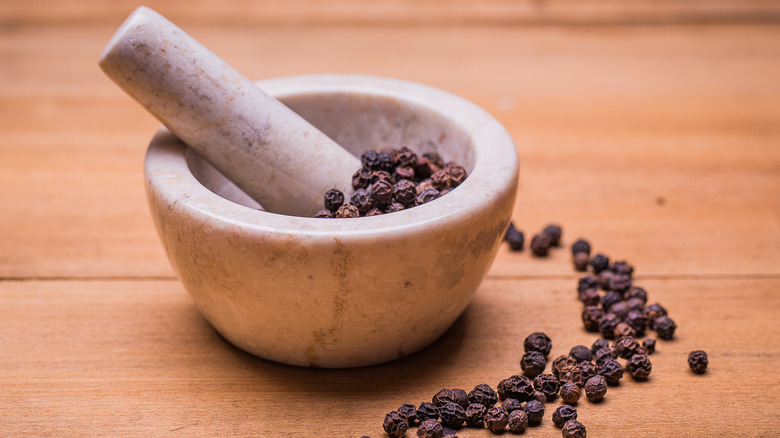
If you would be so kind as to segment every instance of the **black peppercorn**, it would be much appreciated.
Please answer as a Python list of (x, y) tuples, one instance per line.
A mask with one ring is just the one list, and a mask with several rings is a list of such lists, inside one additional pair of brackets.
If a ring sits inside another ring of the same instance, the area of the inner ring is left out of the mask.
[(607, 278), (607, 285), (606, 289), (609, 290), (616, 291), (622, 294), (629, 290), (632, 285), (632, 280), (630, 276), (626, 274), (614, 274)]
[(443, 388), (433, 396), (432, 401), (436, 407), (440, 407), (447, 403), (451, 402), (457, 404), (459, 400), (457, 396), (451, 389), (447, 388)]
[(579, 239), (571, 245), (572, 254), (575, 255), (579, 253), (584, 253), (589, 256), (591, 252), (591, 248), (590, 243), (583, 239)]
[(425, 158), (433, 165), (440, 168), (444, 167), (444, 161), (440, 155), (438, 153), (434, 152), (428, 152), (421, 155)]
[(544, 403), (548, 402), (546, 396), (542, 392), (534, 390), (534, 393), (531, 399), (531, 400), (535, 400), (541, 402), (539, 403)]
[(372, 208), (372, 209), (367, 212), (366, 211), (365, 217), (368, 217), (380, 215), (384, 214), (384, 212), (383, 212), (377, 208)]
[(523, 356), (520, 362), (521, 368), (526, 376), (530, 378), (533, 378), (544, 372), (546, 365), (546, 359), (544, 355), (537, 351), (528, 351)]
[(654, 329), (660, 338), (666, 340), (671, 340), (673, 336), (676, 329), (676, 324), (672, 319), (667, 316), (660, 316), (655, 319), (653, 325)]
[(397, 412), (406, 418), (410, 426), (413, 426), (417, 420), (416, 413), (416, 406), (412, 404), (402, 404), (397, 410)]
[(647, 379), (652, 370), (652, 365), (647, 356), (642, 354), (636, 354), (631, 356), (626, 363), (626, 369), (633, 379), (640, 381)]
[(577, 345), (570, 350), (569, 355), (570, 357), (574, 358), (577, 362), (590, 361), (592, 360), (592, 353), (590, 349), (582, 345)]
[(381, 171), (392, 172), (395, 166), (393, 157), (390, 153), (386, 152), (379, 152), (377, 155), (377, 164), (376, 168)]
[(456, 187), (463, 183), (467, 177), (467, 173), (465, 169), (461, 166), (451, 162), (445, 165), (444, 168), (450, 175), (451, 187)]
[(578, 280), (578, 287), (577, 289), (579, 293), (586, 289), (599, 289), (599, 283), (597, 278), (589, 275), (586, 276), (582, 277)]
[(497, 403), (498, 399), (497, 393), (487, 384), (480, 384), (475, 386), (473, 390), (469, 392), (467, 396), (470, 404), (480, 404), (486, 407), (491, 407)]
[(622, 366), (617, 360), (613, 359), (607, 359), (598, 365), (598, 371), (599, 375), (603, 376), (606, 380), (609, 385), (617, 385), (622, 378), (624, 373), (624, 370)]
[(405, 417), (400, 414), (396, 411), (392, 411), (386, 415), (383, 424), (383, 428), (388, 435), (392, 438), (400, 438), (405, 434), (409, 427), (409, 425)]
[(415, 178), (415, 172), (413, 168), (406, 166), (399, 166), (394, 169), (392, 175), (392, 181), (397, 182), (403, 179), (414, 180)]
[(519, 409), (509, 413), (508, 419), (508, 428), (510, 432), (515, 433), (523, 433), (528, 426), (528, 417), (525, 411)]
[(350, 200), (351, 204), (355, 206), (361, 214), (364, 214), (373, 208), (374, 204), (373, 199), (366, 189), (360, 188), (355, 191)]
[(362, 167), (373, 170), (379, 167), (380, 160), (378, 154), (375, 150), (366, 150), (361, 154), (360, 158)]
[(412, 151), (405, 146), (395, 151), (395, 166), (408, 166), (414, 168), (417, 163), (417, 155)]
[(504, 235), (504, 240), (509, 244), (511, 251), (522, 251), (524, 244), (524, 233), (521, 231), (516, 229), (512, 221), (510, 223)]
[(523, 409), (528, 416), (529, 425), (536, 425), (540, 424), (543, 419), (545, 408), (544, 403), (537, 400), (530, 400), (524, 405)]
[(343, 205), (334, 213), (334, 217), (339, 218), (352, 218), (359, 217), (359, 212), (358, 208), (351, 204), (348, 203)]
[(520, 401), (526, 401), (531, 399), (534, 393), (534, 388), (531, 380), (524, 376), (518, 375), (514, 375), (498, 383), (497, 390), (498, 394), (501, 399), (514, 398)]
[(698, 374), (702, 374), (706, 371), (708, 364), (708, 358), (707, 353), (702, 350), (695, 350), (690, 353), (688, 357), (688, 362), (689, 366), (694, 373)]
[(394, 193), (393, 185), (389, 181), (385, 180), (379, 180), (370, 185), (370, 193), (376, 204), (383, 206), (388, 204), (392, 202), (393, 197)]
[(605, 270), (609, 267), (609, 258), (602, 254), (597, 254), (592, 257), (589, 264), (596, 275)]
[(597, 289), (593, 288), (594, 289), (584, 289), (578, 293), (580, 301), (586, 306), (596, 306), (600, 304), (600, 297)]
[(609, 312), (611, 307), (611, 306), (622, 301), (622, 296), (618, 292), (612, 291), (608, 291), (600, 298), (600, 303), (605, 312)]
[(352, 185), (353, 189), (366, 188), (371, 183), (372, 177), (372, 171), (366, 168), (361, 168), (353, 175), (352, 180)]
[(391, 202), (385, 209), (385, 213), (390, 213), (400, 211), (405, 209), (404, 205), (400, 203), (396, 202)]
[(382, 170), (375, 170), (371, 172), (371, 183), (375, 183), (378, 181), (385, 181), (391, 184), (394, 182), (390, 173), (386, 171)]
[(572, 367), (577, 366), (577, 361), (573, 358), (567, 355), (562, 355), (554, 359), (551, 365), (552, 374), (557, 377), (560, 377), (560, 374), (563, 368), (571, 366)]
[(609, 342), (607, 340), (603, 339), (597, 339), (593, 344), (591, 348), (591, 352), (595, 355), (595, 353), (599, 350), (603, 348), (609, 348), (610, 346)]
[(636, 332), (631, 326), (624, 322), (619, 322), (616, 326), (613, 332), (613, 336), (617, 339), (623, 336), (632, 336), (632, 337), (636, 336)]
[(642, 287), (633, 286), (626, 292), (624, 297), (628, 300), (629, 299), (636, 298), (640, 299), (643, 303), (647, 303), (647, 293)]
[(488, 408), (484, 405), (479, 403), (472, 403), (467, 407), (465, 411), (466, 417), (466, 426), (474, 428), (483, 428)]
[(500, 406), (496, 406), (489, 409), (486, 415), (485, 421), (486, 427), (490, 430), (495, 433), (499, 433), (503, 431), (508, 424), (508, 413)]
[(417, 436), (420, 438), (443, 438), (444, 434), (443, 427), (438, 421), (432, 419), (428, 419), (423, 421), (417, 431)]
[(424, 156), (418, 156), (417, 164), (414, 168), (415, 177), (419, 179), (423, 179), (430, 178), (432, 174), (439, 170), (439, 168), (432, 164), (428, 158)]
[(522, 409), (522, 404), (519, 400), (512, 398), (507, 398), (501, 403), (501, 407), (508, 413), (510, 413), (518, 409)]
[(559, 379), (561, 383), (573, 383), (577, 385), (582, 385), (582, 380), (581, 371), (579, 366), (575, 365), (576, 366), (566, 366), (562, 368), (559, 374)]
[(452, 389), (452, 390), (455, 395), (457, 399), (457, 403), (462, 407), (465, 409), (469, 404), (469, 402), (467, 394), (464, 389), (459, 389), (455, 388), (457, 389)]
[(557, 395), (560, 388), (560, 384), (559, 379), (555, 376), (551, 374), (540, 374), (533, 379), (533, 383), (534, 389), (543, 393), (548, 401), (554, 400)]
[(603, 348), (598, 350), (594, 355), (594, 361), (599, 367), (603, 361), (610, 359), (616, 359), (617, 355), (611, 347), (606, 347), (608, 348)]
[(417, 420), (422, 422), (427, 419), (431, 419), (436, 420), (439, 418), (438, 413), (436, 407), (433, 403), (427, 402), (422, 402), (416, 411), (416, 416)]
[(577, 419), (577, 410), (572, 406), (567, 404), (563, 404), (554, 411), (552, 417), (553, 422), (556, 427), (561, 428), (565, 422)]
[(609, 270), (604, 270), (597, 275), (598, 284), (602, 289), (606, 290), (610, 290), (609, 284), (611, 279), (616, 275)]
[(416, 197), (415, 205), (421, 205), (432, 201), (440, 197), (440, 192), (434, 188), (426, 189)]
[(595, 375), (587, 380), (584, 385), (585, 394), (588, 400), (595, 403), (602, 401), (607, 392), (608, 388), (607, 382), (605, 378), (601, 375)]
[(629, 312), (624, 320), (624, 322), (633, 328), (637, 336), (642, 336), (644, 333), (648, 322), (646, 318), (641, 310), (631, 310)]
[(582, 381), (583, 382), (587, 381), (590, 377), (592, 377), (598, 374), (598, 367), (592, 362), (587, 361), (585, 362), (581, 362), (576, 366), (580, 369), (580, 373)]
[(321, 209), (313, 216), (316, 218), (330, 218), (334, 217), (332, 212), (330, 210), (326, 209)]
[(562, 427), (562, 438), (586, 438), (587, 435), (585, 426), (577, 420), (571, 420), (564, 423)]
[(406, 179), (402, 179), (394, 184), (393, 188), (394, 192), (394, 200), (400, 203), (408, 208), (414, 206), (416, 198), (416, 189), (412, 181)]
[(654, 330), (654, 323), (657, 318), (661, 316), (667, 316), (667, 310), (659, 304), (655, 304), (647, 305), (643, 312), (648, 321), (649, 327)]
[(645, 303), (643, 300), (638, 297), (631, 297), (633, 298), (629, 298), (625, 301), (630, 311), (638, 311), (641, 313), (643, 312)]
[(613, 350), (620, 358), (627, 359), (634, 355), (636, 351), (639, 346), (639, 344), (635, 338), (631, 336), (622, 336), (616, 340), (613, 346)]
[(589, 255), (584, 252), (578, 252), (573, 255), (573, 262), (575, 269), (580, 272), (586, 272), (589, 260)]
[(642, 343), (642, 345), (646, 350), (648, 355), (649, 354), (653, 354), (655, 351), (656, 340), (652, 338), (645, 338)]
[(442, 169), (432, 174), (430, 178), (433, 186), (435, 188), (438, 190), (443, 190), (451, 188), (451, 180), (450, 175), (447, 171)]
[(572, 405), (577, 403), (581, 395), (581, 391), (579, 386), (570, 382), (562, 384), (559, 393), (563, 402), (566, 404)]
[(465, 409), (458, 404), (453, 402), (448, 402), (437, 408), (442, 425), (456, 429), (461, 427), (465, 421), (466, 418)]
[(629, 265), (626, 261), (616, 261), (610, 264), (609, 269), (616, 274), (632, 276), (634, 270), (633, 266)]
[(538, 234), (533, 236), (530, 244), (530, 248), (534, 256), (540, 257), (544, 257), (548, 255), (549, 248), (551, 247), (551, 242), (549, 237), (545, 234)]
[(345, 199), (344, 193), (337, 189), (330, 189), (325, 192), (324, 197), (324, 207), (332, 212), (335, 212), (344, 203)]
[(543, 229), (542, 233), (547, 235), (550, 239), (550, 246), (555, 247), (560, 246), (560, 241), (562, 234), (562, 230), (560, 226), (554, 224), (550, 224)]
[(619, 318), (615, 315), (611, 313), (606, 313), (599, 321), (599, 330), (603, 337), (607, 339), (614, 339), (614, 331), (617, 325), (621, 322)]
[(548, 356), (552, 348), (552, 344), (551, 340), (545, 333), (539, 332), (534, 332), (526, 337), (524, 341), (524, 348), (526, 352), (531, 351), (537, 351), (542, 353), (546, 357)]
[[(609, 307), (608, 312), (613, 313), (618, 316), (621, 320), (625, 320), (630, 310), (627, 304), (623, 301), (619, 301), (614, 303)], [(613, 292), (609, 292), (606, 294), (610, 294)]]

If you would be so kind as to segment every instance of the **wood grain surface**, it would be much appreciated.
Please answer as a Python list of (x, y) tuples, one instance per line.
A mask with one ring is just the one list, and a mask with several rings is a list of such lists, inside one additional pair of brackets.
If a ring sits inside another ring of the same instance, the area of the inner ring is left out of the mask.
[[(284, 2), (148, 2), (251, 78), (326, 72), (392, 76), (433, 85), (475, 101), (504, 123), (517, 143), (522, 173), (514, 220), (529, 236), (551, 221), (562, 224), (566, 246), (578, 237), (589, 238), (597, 251), (636, 265), (636, 281), (669, 310), (679, 326), (675, 341), (659, 342), (650, 381), (639, 384), (628, 378), (599, 405), (579, 402), (580, 418), (591, 436), (774, 436), (780, 400), (780, 178), (780, 5), (770, 1), (659, 2), (641, 1), (421, 1), (335, 2), (299, 0)], [(382, 436), (383, 415), (401, 404), (425, 402), (442, 387), (470, 388), (518, 373), (523, 338), (532, 331), (546, 331), (554, 341), (553, 356), (596, 339), (580, 327), (576, 282), (567, 247), (542, 260), (503, 248), (470, 307), (453, 328), (429, 348), (390, 364), (350, 370), (320, 370), (283, 366), (249, 356), (226, 343), (199, 314), (168, 265), (147, 211), (142, 175), (143, 155), (158, 123), (102, 75), (97, 66), (99, 52), (135, 4), (127, 1), (31, 2), (10, 0), (0, 3), (0, 296), (0, 436)], [(709, 351), (710, 368), (704, 376), (693, 375), (685, 361), (693, 348)], [(526, 436), (560, 436), (548, 418), (558, 401), (549, 405), (544, 425), (527, 430)], [(458, 437), (491, 436), (487, 430), (461, 429)]]

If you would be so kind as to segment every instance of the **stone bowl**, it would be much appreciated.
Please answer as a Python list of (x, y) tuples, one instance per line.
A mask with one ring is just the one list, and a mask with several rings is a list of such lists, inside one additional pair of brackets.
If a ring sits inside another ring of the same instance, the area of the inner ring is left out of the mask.
[(416, 352), (440, 337), (465, 310), (495, 258), (512, 213), (517, 191), (518, 164), (514, 144), (504, 127), (484, 110), (457, 96), (427, 86), (395, 79), (350, 75), (308, 75), (259, 81), (258, 86), (284, 103), (357, 156), (365, 149), (406, 146), (418, 153), (435, 152), (464, 166), (470, 175), (460, 186), (434, 201), (400, 212), (364, 218), (324, 219), (280, 215), (264, 210), (163, 127), (150, 143), (145, 160), (145, 185), (151, 213), (172, 267), (204, 317), (227, 340), (242, 350), (267, 359), (292, 365), (337, 368), (363, 366), (389, 361)]

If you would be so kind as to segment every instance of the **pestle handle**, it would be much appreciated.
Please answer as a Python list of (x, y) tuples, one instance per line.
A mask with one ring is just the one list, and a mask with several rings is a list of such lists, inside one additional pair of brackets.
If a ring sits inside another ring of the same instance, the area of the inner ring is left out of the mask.
[(160, 14), (142, 5), (133, 12), (112, 37), (100, 57), (99, 64), (104, 73), (166, 126), (174, 134), (200, 154), (235, 184), (269, 211), (288, 215), (311, 216), (322, 207), (323, 193), (330, 188), (338, 188), (348, 196), (352, 190), (350, 184), (353, 173), (360, 168), (360, 161), (296, 113), (266, 93)]

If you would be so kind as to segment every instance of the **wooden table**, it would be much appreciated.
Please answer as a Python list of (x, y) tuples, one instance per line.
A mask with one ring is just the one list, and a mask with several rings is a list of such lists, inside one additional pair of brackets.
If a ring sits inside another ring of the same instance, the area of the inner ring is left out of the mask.
[[(578, 415), (592, 436), (775, 436), (780, 402), (780, 72), (780, 5), (769, 1), (664, 2), (464, 0), (382, 1), (192, 2), (152, 1), (147, 4), (169, 17), (249, 77), (260, 78), (320, 72), (349, 72), (397, 77), (433, 85), (477, 102), (505, 124), (517, 143), (521, 163), (520, 190), (513, 219), (529, 236), (551, 221), (563, 225), (565, 246), (542, 260), (503, 248), (468, 310), (447, 334), (423, 351), (393, 363), (351, 370), (303, 369), (271, 363), (245, 354), (223, 341), (199, 314), (166, 260), (148, 214), (143, 190), (142, 165), (146, 145), (159, 124), (100, 73), (95, 62), (102, 48), (136, 2), (5, 0), (0, 6), (0, 407), (0, 436), (381, 436), (384, 414), (405, 402), (420, 404), (443, 387), (470, 388), (518, 373), (523, 337), (536, 330), (552, 336), (554, 357), (579, 344), (590, 345), (597, 337), (582, 330), (568, 245), (586, 236), (597, 251), (636, 266), (636, 282), (667, 308), (679, 326), (674, 341), (659, 343), (650, 380), (641, 384), (627, 378), (599, 405), (581, 401)], [(706, 375), (695, 376), (685, 363), (689, 350), (708, 350), (711, 364)], [(558, 401), (549, 406), (544, 425), (526, 432), (527, 436), (560, 436), (548, 418)], [(459, 437), (491, 436), (487, 430), (461, 429)]]

